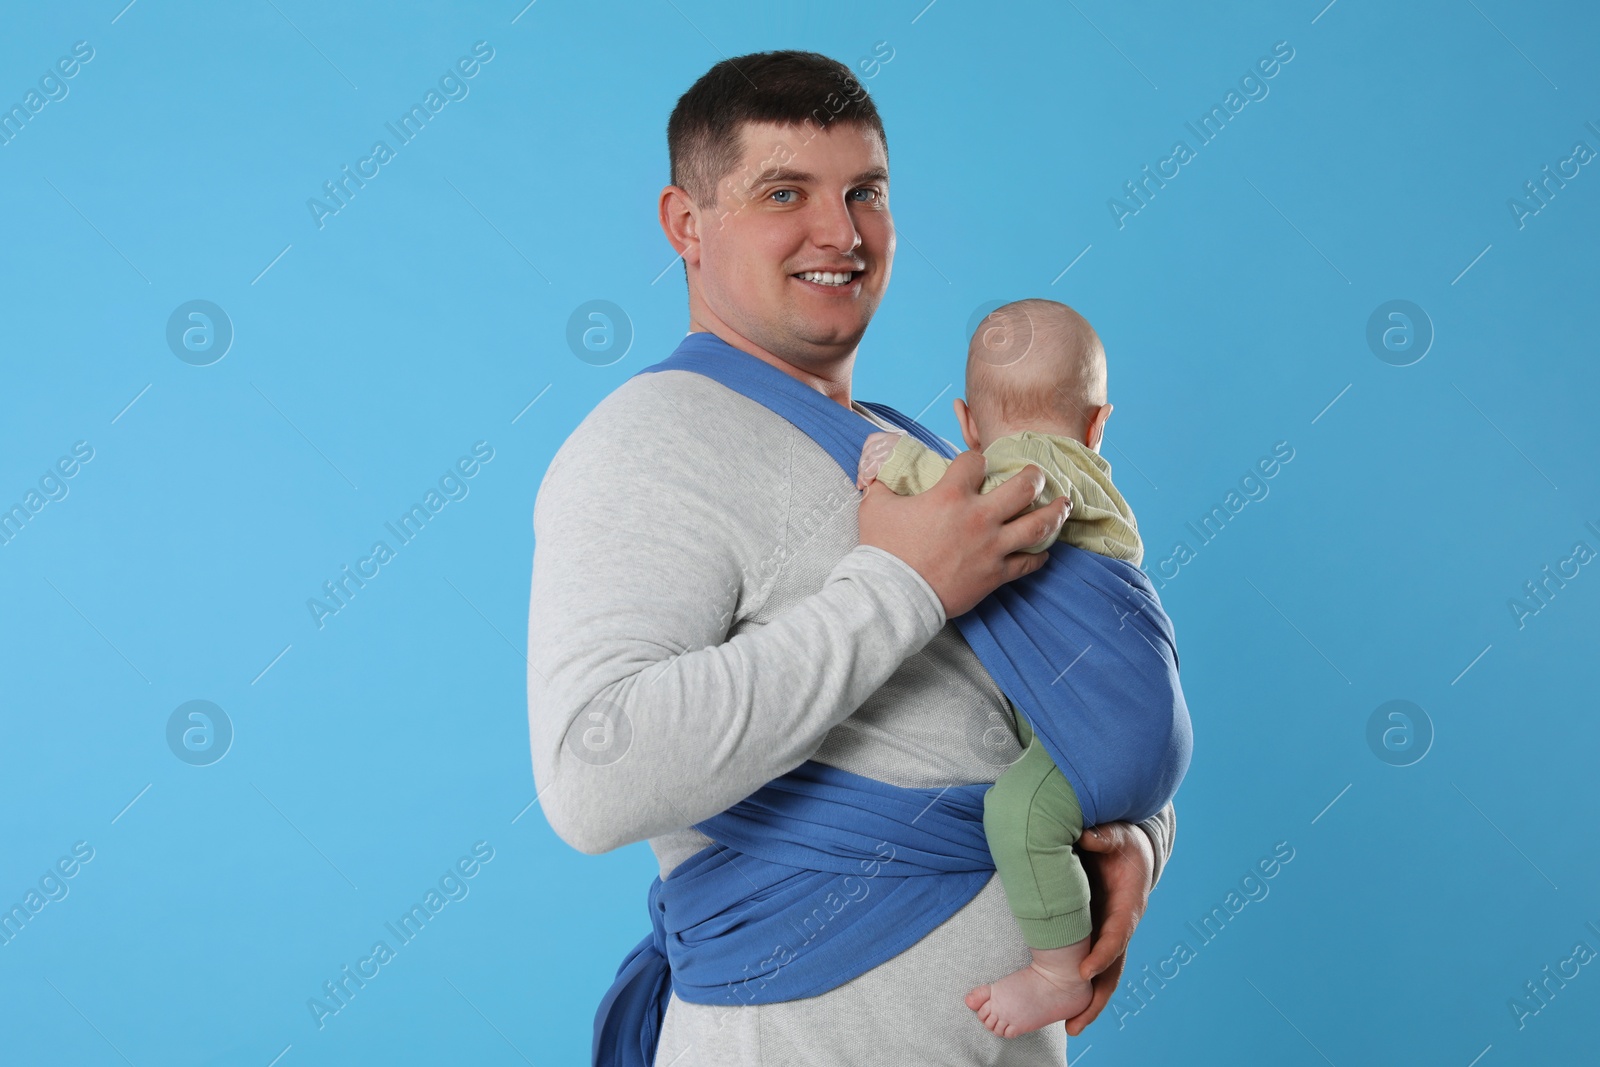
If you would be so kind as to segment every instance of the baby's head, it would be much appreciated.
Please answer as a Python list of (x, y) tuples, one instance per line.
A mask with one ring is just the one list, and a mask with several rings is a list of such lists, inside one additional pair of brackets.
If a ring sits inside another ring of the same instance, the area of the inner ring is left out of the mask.
[(1111, 406), (1108, 402), (1105, 354), (1097, 334), (1086, 320), (1066, 304), (1044, 299), (1023, 299), (1000, 307), (982, 321), (969, 343), (964, 400), (955, 400), (956, 413), (969, 448), (981, 450), (995, 439), (1024, 430), (1070, 437), (1097, 451)]

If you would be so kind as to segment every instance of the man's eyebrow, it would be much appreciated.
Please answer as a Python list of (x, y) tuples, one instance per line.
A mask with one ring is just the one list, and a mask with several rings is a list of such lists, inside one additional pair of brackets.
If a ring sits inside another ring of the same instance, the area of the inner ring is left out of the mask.
[[(760, 183), (791, 182), (801, 184), (815, 184), (818, 180), (814, 174), (783, 167), (763, 172), (757, 177)], [(856, 175), (849, 184), (856, 185), (871, 181), (888, 181), (888, 172), (883, 167), (873, 167)]]

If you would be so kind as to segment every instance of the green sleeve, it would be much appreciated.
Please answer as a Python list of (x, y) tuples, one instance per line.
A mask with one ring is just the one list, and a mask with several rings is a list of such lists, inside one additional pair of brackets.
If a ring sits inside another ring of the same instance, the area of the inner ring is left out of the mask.
[(950, 461), (923, 445), (910, 434), (902, 436), (876, 477), (898, 495), (905, 496), (915, 495), (931, 488), (939, 481), (950, 465)]
[[(987, 467), (981, 492), (988, 493), (1005, 481), (1019, 473), (1030, 464), (1037, 466), (1044, 475), (1044, 487), (1022, 514), (1046, 505), (1062, 496), (1070, 497), (1075, 512), (1080, 509), (1083, 501), (1081, 491), (1071, 481), (1058, 478), (1055, 472), (1057, 465), (1046, 451), (1041, 450), (1036, 454), (1026, 441), (1013, 437), (1003, 437), (992, 442), (985, 452)], [(1067, 530), (1071, 519), (1058, 530), (1022, 550), (1031, 553), (1043, 552)]]

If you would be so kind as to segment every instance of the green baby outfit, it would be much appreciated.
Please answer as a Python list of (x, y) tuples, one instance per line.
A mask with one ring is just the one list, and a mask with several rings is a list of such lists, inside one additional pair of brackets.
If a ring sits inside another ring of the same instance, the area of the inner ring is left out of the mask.
[[(1083, 832), (1081, 807), (1073, 788), (1038, 741), (1025, 717), (1012, 706), (1024, 752), (985, 794), (985, 832), (1010, 908), (1030, 948), (1059, 949), (1090, 936), (1090, 884), (1073, 847)], [(1072, 509), (1059, 531), (1024, 550), (1041, 553), (1058, 539), (1079, 548), (1139, 565), (1142, 560), (1142, 544), (1133, 513), (1112, 482), (1109, 462), (1077, 440), (1059, 435), (1024, 431), (993, 440), (984, 450), (986, 473), (980, 491), (986, 494), (1031, 463), (1044, 472), (1045, 486), (1026, 510), (1031, 511), (1065, 495), (1071, 498)], [(885, 461), (876, 478), (899, 495), (914, 495), (934, 486), (951, 463), (906, 434)]]

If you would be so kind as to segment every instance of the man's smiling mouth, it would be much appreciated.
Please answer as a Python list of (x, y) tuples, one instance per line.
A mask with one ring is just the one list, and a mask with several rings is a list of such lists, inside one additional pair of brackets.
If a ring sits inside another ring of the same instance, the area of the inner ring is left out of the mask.
[(829, 271), (803, 271), (792, 276), (804, 280), (823, 285), (838, 286), (848, 285), (864, 272), (857, 271), (833, 272)]

